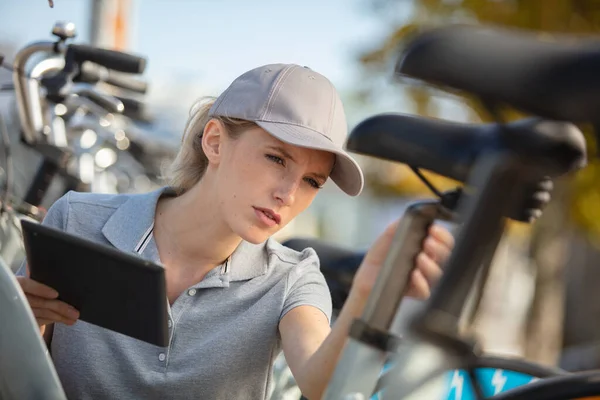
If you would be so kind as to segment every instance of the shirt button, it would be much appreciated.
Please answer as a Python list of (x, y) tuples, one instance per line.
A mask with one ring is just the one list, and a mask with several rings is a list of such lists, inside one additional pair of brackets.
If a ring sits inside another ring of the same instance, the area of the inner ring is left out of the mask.
[(168, 327), (171, 328), (172, 326), (172, 321), (170, 320), (168, 320)]
[(164, 353), (160, 353), (158, 357), (161, 362), (165, 360), (166, 358), (166, 357)]
[(188, 291), (188, 295), (191, 296), (195, 296), (196, 292), (196, 289), (191, 289)]

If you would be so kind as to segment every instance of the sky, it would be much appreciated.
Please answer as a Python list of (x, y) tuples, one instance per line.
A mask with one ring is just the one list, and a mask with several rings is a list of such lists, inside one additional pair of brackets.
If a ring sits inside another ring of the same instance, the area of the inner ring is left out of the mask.
[[(325, 75), (339, 88), (344, 89), (352, 86), (353, 80), (357, 79), (357, 53), (386, 33), (386, 27), (367, 7), (368, 0), (306, 0), (298, 1), (268, 0), (133, 0), (134, 17), (131, 22), (131, 50), (148, 57), (147, 77), (159, 83), (177, 81), (187, 85), (198, 86), (213, 92), (223, 90), (235, 77), (254, 67), (273, 62), (296, 63), (308, 66)], [(0, 36), (19, 45), (49, 38), (52, 25), (57, 20), (73, 21), (79, 30), (78, 40), (84, 42), (89, 39), (90, 0), (54, 0), (55, 7), (50, 9), (46, 0), (1, 0), (0, 5)], [(151, 95), (160, 97), (164, 93), (162, 89)]]
[[(344, 101), (348, 118), (356, 121), (360, 116), (379, 111), (411, 111), (403, 104), (385, 100), (383, 110), (373, 108), (373, 104), (349, 104), (344, 97), (363, 82), (357, 59), (360, 51), (379, 41), (389, 30), (382, 18), (371, 11), (368, 5), (371, 0), (134, 0), (135, 13), (131, 23), (131, 50), (148, 58), (148, 66), (145, 75), (150, 82), (149, 100), (151, 112), (163, 118), (152, 130), (152, 135), (163, 138), (172, 138), (177, 145), (187, 117), (187, 112), (195, 99), (205, 95), (218, 95), (235, 78), (251, 68), (272, 62), (295, 63), (308, 66), (328, 77), (337, 88)], [(0, 0), (0, 42), (10, 42), (19, 47), (33, 41), (50, 39), (52, 25), (58, 20), (74, 22), (79, 32), (75, 42), (87, 43), (90, 37), (90, 0), (54, 0), (55, 7), (50, 9), (46, 0)], [(329, 232), (325, 235), (334, 241), (353, 243), (372, 240), (372, 232), (379, 231), (383, 225), (380, 219), (387, 219), (389, 215), (379, 218), (373, 210), (365, 221), (349, 217), (324, 223)], [(357, 212), (358, 203), (351, 203), (348, 196), (331, 199), (323, 197), (323, 204), (335, 206), (337, 215), (343, 209), (346, 215), (364, 215)], [(392, 18), (397, 21), (410, 12), (411, 0), (398, 1)], [(377, 212), (385, 212), (386, 207), (378, 207)], [(12, 60), (14, 54), (7, 54), (7, 60)], [(394, 216), (400, 213), (395, 207)]]

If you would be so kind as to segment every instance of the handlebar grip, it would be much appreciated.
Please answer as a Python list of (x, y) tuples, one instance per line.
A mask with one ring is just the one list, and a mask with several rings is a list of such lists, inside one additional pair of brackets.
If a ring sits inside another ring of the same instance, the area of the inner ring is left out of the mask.
[(99, 48), (82, 44), (70, 44), (66, 53), (71, 53), (74, 60), (79, 63), (86, 61), (90, 61), (113, 70), (129, 73), (140, 74), (144, 72), (146, 65), (146, 59), (142, 57), (127, 53), (113, 50)]

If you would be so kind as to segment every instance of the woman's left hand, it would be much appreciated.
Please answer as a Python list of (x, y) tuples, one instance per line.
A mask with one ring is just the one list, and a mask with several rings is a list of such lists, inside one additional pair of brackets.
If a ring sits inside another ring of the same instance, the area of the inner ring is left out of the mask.
[[(427, 299), (431, 292), (431, 287), (440, 279), (442, 272), (442, 266), (447, 260), (454, 246), (454, 239), (451, 233), (443, 227), (438, 225), (431, 225), (428, 234), (422, 245), (421, 251), (416, 258), (415, 268), (412, 273), (410, 285), (406, 295), (418, 299)], [(388, 252), (398, 224), (397, 222), (391, 223), (371, 247), (365, 257), (354, 278), (352, 290), (362, 298), (366, 299), (374, 285), (382, 265)]]

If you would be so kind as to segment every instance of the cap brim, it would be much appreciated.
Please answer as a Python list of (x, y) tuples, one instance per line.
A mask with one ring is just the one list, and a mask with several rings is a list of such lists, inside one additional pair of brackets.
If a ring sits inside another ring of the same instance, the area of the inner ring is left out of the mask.
[(336, 154), (336, 161), (330, 177), (342, 191), (351, 196), (356, 196), (360, 194), (364, 185), (364, 179), (362, 171), (360, 167), (356, 161), (342, 149), (337, 147), (331, 140), (319, 133), (305, 127), (274, 122), (253, 121), (259, 126), (278, 139), (284, 142), (297, 146), (330, 152)]

